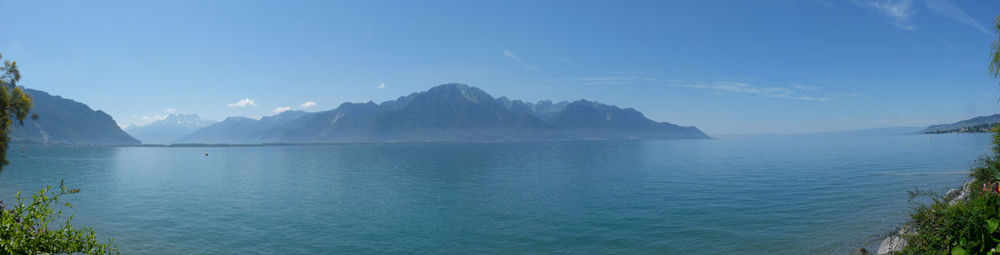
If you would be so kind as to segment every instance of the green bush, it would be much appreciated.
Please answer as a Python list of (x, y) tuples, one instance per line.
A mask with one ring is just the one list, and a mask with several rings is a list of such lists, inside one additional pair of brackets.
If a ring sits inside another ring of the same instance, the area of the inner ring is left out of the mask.
[(19, 191), (16, 197), (17, 203), (9, 210), (0, 211), (0, 254), (43, 254), (66, 253), (105, 254), (118, 254), (117, 247), (113, 247), (110, 238), (105, 244), (97, 241), (96, 233), (90, 228), (84, 228), (74, 229), (71, 224), (72, 216), (66, 218), (62, 225), (53, 224), (62, 217), (62, 210), (52, 209), (56, 205), (72, 207), (70, 203), (59, 201), (62, 195), (77, 193), (79, 189), (67, 189), (61, 180), (58, 190), (52, 190), (51, 186), (44, 188), (32, 196), (31, 202), (26, 204)]
[[(68, 203), (59, 202), (62, 195), (76, 193), (78, 189), (67, 190), (61, 180), (58, 191), (51, 191), (51, 186), (44, 188), (32, 196), (31, 204), (26, 204), (18, 191), (17, 202), (11, 210), (6, 210), (0, 200), (0, 254), (41, 254), (62, 253), (117, 254), (116, 247), (111, 247), (112, 239), (103, 244), (97, 241), (96, 234), (91, 228), (74, 229), (71, 225), (72, 216), (68, 217), (60, 227), (50, 223), (62, 219), (62, 211), (53, 209), (53, 205), (72, 206)], [(31, 97), (16, 84), (21, 78), (17, 62), (6, 60), (0, 68), (0, 171), (8, 162), (6, 155), (10, 138), (11, 124), (16, 123), (22, 125), (33, 105)], [(38, 114), (32, 114), (32, 119), (38, 119)]]
[(965, 200), (952, 202), (935, 195), (931, 195), (932, 200), (930, 204), (920, 205), (912, 214), (908, 225), (913, 231), (903, 236), (907, 241), (907, 245), (898, 254), (1000, 254), (1000, 228), (1000, 178), (1000, 126), (993, 127), (993, 134), (994, 154), (983, 158), (980, 165), (972, 169), (971, 175), (972, 179), (968, 196)]
[(997, 233), (997, 224), (1000, 217), (1000, 196), (993, 195), (991, 196), (980, 196), (974, 199), (960, 202), (950, 206), (947, 202), (940, 201), (927, 206), (920, 207), (913, 213), (910, 225), (916, 232), (906, 236), (908, 245), (899, 253), (904, 254), (944, 254), (960, 250), (965, 251), (969, 254), (989, 254), (1000, 242), (1000, 233)]

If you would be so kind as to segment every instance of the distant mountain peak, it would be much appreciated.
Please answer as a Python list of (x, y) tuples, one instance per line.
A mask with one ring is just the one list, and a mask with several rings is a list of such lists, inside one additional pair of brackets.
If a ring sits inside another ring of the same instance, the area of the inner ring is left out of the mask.
[(447, 83), (441, 85), (435, 86), (428, 90), (429, 91), (446, 89), (457, 90), (462, 90), (466, 89), (475, 88), (466, 84), (460, 83)]
[(288, 111), (256, 120), (236, 117), (203, 128), (181, 139), (182, 142), (206, 143), (263, 143), (286, 142), (298, 143), (343, 142), (466, 141), (538, 141), (563, 140), (654, 139), (702, 139), (710, 138), (695, 127), (682, 127), (668, 123), (649, 120), (636, 110), (585, 100), (553, 102), (545, 100), (534, 103), (501, 97), (495, 98), (481, 89), (461, 83), (449, 83), (380, 103), (343, 103), (336, 109), (319, 112)]
[(439, 100), (447, 97), (460, 95), (467, 100), (474, 103), (489, 102), (494, 100), (493, 97), (484, 91), (478, 88), (459, 83), (450, 83), (442, 85), (434, 87), (423, 93), (419, 96), (426, 96), (439, 98)]
[(165, 118), (143, 126), (132, 126), (126, 129), (126, 132), (146, 144), (166, 144), (171, 143), (175, 140), (198, 129), (215, 123), (215, 121), (202, 119), (198, 114), (170, 113)]
[(202, 125), (207, 122), (211, 122), (213, 121), (201, 119), (199, 115), (195, 114), (176, 114), (172, 113), (167, 116), (162, 122), (173, 122), (185, 124), (198, 125)]

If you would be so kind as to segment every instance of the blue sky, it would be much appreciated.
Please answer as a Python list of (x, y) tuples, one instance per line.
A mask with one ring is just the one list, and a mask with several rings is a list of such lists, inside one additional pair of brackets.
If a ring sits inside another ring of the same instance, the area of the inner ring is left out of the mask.
[(5, 26), (0, 34), (0, 53), (22, 65), (22, 85), (80, 101), (110, 114), (121, 126), (146, 124), (170, 112), (195, 113), (216, 121), (229, 116), (268, 116), (281, 109), (330, 110), (345, 102), (384, 101), (444, 83), (458, 82), (480, 87), (493, 95), (532, 101), (588, 99), (637, 109), (654, 120), (699, 127), (711, 135), (759, 133), (801, 133), (895, 126), (922, 126), (1000, 112), (1000, 85), (987, 74), (989, 46), (997, 37), (990, 28), (1000, 8), (996, 1), (913, 0), (909, 1), (846, 0), (676, 1), (491, 1), (272, 1), (0, 1)]

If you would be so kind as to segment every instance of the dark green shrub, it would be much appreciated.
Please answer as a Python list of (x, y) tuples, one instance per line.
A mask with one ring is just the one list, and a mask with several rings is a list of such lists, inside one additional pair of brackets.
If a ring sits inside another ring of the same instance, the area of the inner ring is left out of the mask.
[(112, 247), (112, 239), (105, 243), (101, 243), (97, 241), (96, 233), (90, 228), (82, 228), (74, 229), (71, 224), (72, 216), (66, 218), (62, 224), (53, 223), (62, 218), (62, 210), (53, 209), (55, 205), (71, 207), (70, 203), (59, 201), (62, 195), (77, 193), (79, 189), (67, 189), (61, 181), (58, 190), (54, 190), (49, 186), (32, 195), (32, 200), (28, 203), (22, 199), (20, 192), (17, 193), (17, 202), (12, 209), (2, 211), (0, 218), (0, 254), (42, 254), (65, 253), (106, 254), (117, 254), (116, 247)]
[(1000, 243), (1000, 232), (997, 227), (1000, 223), (1000, 168), (1000, 126), (993, 128), (993, 148), (994, 154), (983, 158), (980, 165), (972, 169), (971, 174), (972, 180), (968, 196), (965, 200), (952, 202), (940, 197), (932, 196), (932, 202), (928, 205), (919, 205), (911, 215), (911, 219), (908, 225), (914, 231), (904, 236), (907, 241), (907, 246), (897, 254), (1000, 254), (996, 252)]

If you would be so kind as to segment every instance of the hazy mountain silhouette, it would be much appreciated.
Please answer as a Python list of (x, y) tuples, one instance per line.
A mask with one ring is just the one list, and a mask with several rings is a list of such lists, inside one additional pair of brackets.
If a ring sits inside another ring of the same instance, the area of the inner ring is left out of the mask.
[(949, 124), (932, 125), (921, 131), (921, 133), (938, 133), (961, 132), (985, 132), (997, 124), (1000, 124), (1000, 114), (995, 114), (993, 115), (976, 117), (969, 119)]
[(62, 144), (103, 145), (135, 145), (141, 142), (123, 131), (111, 117), (103, 111), (95, 110), (84, 104), (68, 99), (52, 95), (40, 90), (25, 89), (33, 99), (33, 108), (30, 112), (39, 114), (39, 119), (35, 120), (29, 118), (24, 121), (24, 125), (13, 125), (12, 140), (16, 142)]
[(260, 143), (266, 135), (261, 132), (282, 127), (295, 120), (307, 114), (302, 111), (286, 111), (273, 116), (264, 117), (259, 120), (243, 117), (230, 117), (222, 121), (199, 129), (191, 133), (177, 139), (175, 143), (198, 143), (231, 144)]
[(642, 139), (705, 139), (709, 137), (695, 127), (683, 127), (668, 123), (652, 121), (634, 109), (617, 107), (584, 100), (555, 103), (544, 101), (533, 103), (493, 97), (479, 88), (454, 83), (437, 86), (423, 92), (419, 92), (381, 103), (345, 103), (332, 110), (312, 113), (287, 112), (257, 120), (239, 117), (233, 117), (198, 130), (178, 140), (183, 143), (315, 143), (338, 142), (422, 142), (427, 141), (462, 142), (577, 140)]
[(129, 134), (138, 139), (144, 144), (169, 144), (174, 142), (178, 139), (195, 131), (201, 128), (215, 123), (216, 121), (202, 119), (196, 114), (169, 114), (166, 118), (143, 126), (130, 126), (124, 130)]
[(633, 108), (622, 109), (618, 107), (585, 100), (578, 100), (567, 105), (552, 117), (550, 122), (575, 137), (590, 139), (692, 139), (709, 138), (696, 127), (683, 127), (669, 123), (652, 121)]

